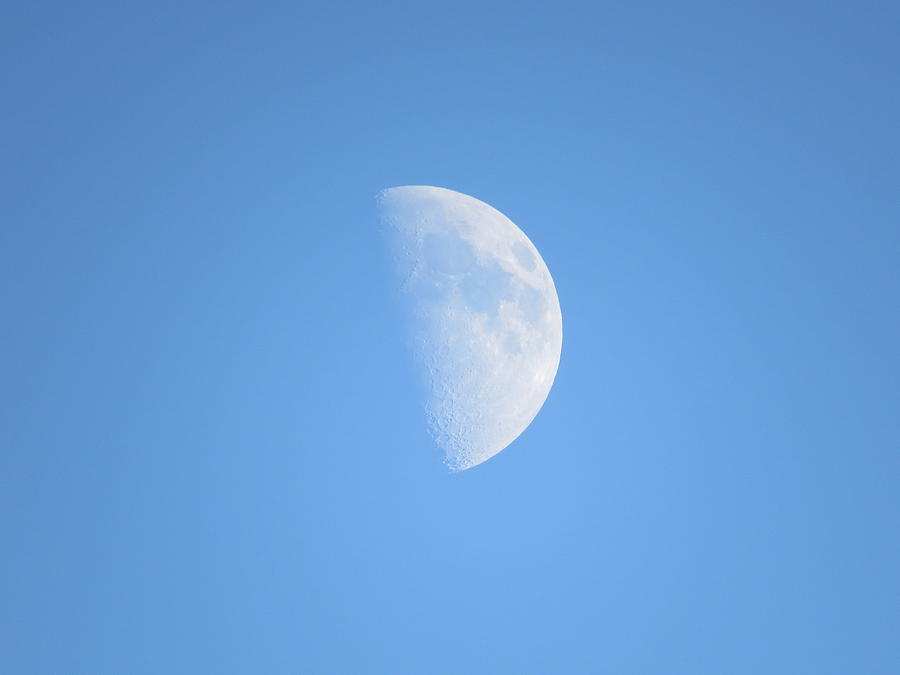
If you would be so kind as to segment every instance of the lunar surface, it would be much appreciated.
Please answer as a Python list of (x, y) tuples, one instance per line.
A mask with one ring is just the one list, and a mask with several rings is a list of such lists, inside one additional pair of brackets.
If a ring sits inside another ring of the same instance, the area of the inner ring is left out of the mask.
[(455, 472), (481, 463), (503, 450), (527, 428), (545, 402), (558, 369), (562, 340), (562, 319), (554, 283), (544, 262), (534, 245), (512, 221), (486, 203), (452, 190), (426, 186), (405, 186), (386, 189), (377, 196), (383, 228), (391, 240), (401, 281), (400, 296), (411, 312), (413, 353), (423, 375), (426, 389), (424, 406), (428, 428), (436, 444), (444, 451), (446, 464)]

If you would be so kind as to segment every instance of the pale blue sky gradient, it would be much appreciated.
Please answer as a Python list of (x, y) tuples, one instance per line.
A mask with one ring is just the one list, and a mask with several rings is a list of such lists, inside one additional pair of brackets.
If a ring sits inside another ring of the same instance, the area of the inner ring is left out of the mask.
[[(900, 192), (900, 11), (895, 3), (303, 3), (6, 3), (0, 21), (2, 151), (0, 155), (0, 534), (0, 671), (7, 673), (323, 673), (896, 674), (900, 665)], [(537, 246), (554, 276), (563, 312), (564, 345), (557, 381), (540, 415), (515, 444), (480, 467), (450, 476), (426, 436), (377, 233), (374, 196), (382, 187), (433, 184), (481, 198), (510, 217)]]

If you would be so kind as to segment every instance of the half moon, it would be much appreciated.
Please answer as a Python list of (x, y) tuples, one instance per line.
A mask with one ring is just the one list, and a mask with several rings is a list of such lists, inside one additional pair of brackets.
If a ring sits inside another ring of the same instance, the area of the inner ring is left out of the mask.
[(401, 298), (411, 311), (413, 351), (426, 385), (425, 411), (428, 428), (436, 444), (444, 450), (446, 464), (456, 472), (481, 463), (503, 450), (528, 427), (546, 400), (558, 369), (562, 340), (562, 320), (557, 294), (549, 270), (534, 245), (512, 221), (489, 205), (465, 194), (442, 188), (426, 186), (405, 186), (386, 189), (377, 196), (382, 223), (391, 239), (401, 279)]

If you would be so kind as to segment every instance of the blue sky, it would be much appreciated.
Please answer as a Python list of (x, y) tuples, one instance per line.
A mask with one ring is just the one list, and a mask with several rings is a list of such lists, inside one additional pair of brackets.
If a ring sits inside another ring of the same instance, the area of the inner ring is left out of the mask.
[[(890, 3), (378, 3), (7, 3), (0, 22), (3, 91), (0, 208), (0, 340), (0, 533), (0, 671), (14, 673), (817, 673), (896, 673), (900, 656), (900, 315), (898, 9)], [(537, 419), (509, 449), (473, 470), (450, 476), (425, 432), (376, 224), (374, 196), (382, 187), (433, 184), (476, 196), (508, 215), (536, 244), (554, 276), (563, 312), (564, 344), (557, 382)]]

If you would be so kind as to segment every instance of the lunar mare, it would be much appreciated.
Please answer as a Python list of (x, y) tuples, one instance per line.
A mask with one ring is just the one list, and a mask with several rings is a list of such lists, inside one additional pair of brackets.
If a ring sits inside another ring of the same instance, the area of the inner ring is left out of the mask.
[(411, 312), (413, 351), (426, 385), (425, 411), (428, 428), (436, 444), (444, 450), (446, 464), (455, 472), (480, 464), (508, 446), (527, 428), (545, 402), (558, 369), (562, 340), (562, 320), (557, 294), (549, 271), (535, 246), (511, 220), (484, 202), (452, 190), (426, 186), (405, 186), (386, 189), (377, 196), (381, 221), (392, 242), (401, 282), (400, 295)]

